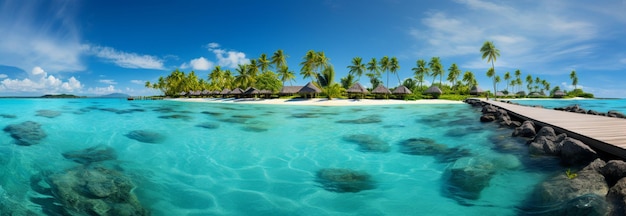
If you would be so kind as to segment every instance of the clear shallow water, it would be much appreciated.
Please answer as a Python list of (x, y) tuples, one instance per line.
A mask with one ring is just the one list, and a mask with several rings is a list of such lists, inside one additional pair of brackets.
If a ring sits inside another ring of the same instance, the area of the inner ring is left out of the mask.
[[(153, 215), (504, 215), (523, 214), (524, 204), (532, 194), (536, 184), (554, 173), (563, 171), (554, 158), (530, 158), (524, 141), (510, 138), (511, 130), (478, 122), (479, 111), (465, 104), (449, 105), (407, 105), (356, 107), (317, 107), (195, 103), (168, 101), (129, 101), (114, 99), (2, 99), (0, 103), (0, 128), (30, 120), (39, 123), (47, 135), (38, 145), (18, 146), (7, 132), (0, 133), (0, 205), (19, 203), (40, 213), (42, 206), (31, 202), (32, 197), (42, 196), (31, 188), (31, 177), (43, 171), (60, 172), (81, 165), (63, 157), (62, 153), (100, 145), (110, 147), (117, 153), (117, 159), (111, 162), (137, 186), (132, 190), (144, 207), (150, 210)], [(431, 138), (444, 145), (469, 150), (473, 159), (480, 158), (492, 161), (495, 167), (488, 186), (481, 191), (478, 199), (464, 199), (449, 191), (449, 169), (455, 161), (442, 161), (433, 156), (402, 154), (399, 144), (404, 140), (422, 137)], [(316, 172), (327, 168), (344, 168), (368, 173), (375, 183), (375, 188), (354, 193), (339, 193), (325, 190), (316, 178)], [(345, 136), (368, 134), (391, 146), (388, 152), (365, 152)], [(133, 130), (149, 130), (163, 135), (164, 139), (157, 143), (140, 142), (125, 136)], [(362, 124), (337, 123), (337, 121), (359, 119), (370, 118), (381, 122)], [(52, 118), (37, 116), (38, 110), (60, 111), (60, 115)], [(196, 126), (203, 123), (207, 128)]]
[(601, 112), (607, 112), (611, 110), (616, 110), (623, 113), (626, 113), (626, 99), (584, 99), (582, 100), (512, 100), (513, 102), (526, 105), (540, 105), (547, 108), (551, 108), (564, 107), (578, 104), (582, 108), (588, 110), (593, 110)]

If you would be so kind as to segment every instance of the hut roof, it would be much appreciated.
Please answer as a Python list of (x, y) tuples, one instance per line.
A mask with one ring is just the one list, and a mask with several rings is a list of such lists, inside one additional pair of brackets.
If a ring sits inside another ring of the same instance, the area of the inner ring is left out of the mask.
[(347, 90), (348, 93), (360, 93), (365, 94), (369, 93), (367, 89), (360, 84), (360, 83), (357, 82), (348, 89)]
[(372, 93), (377, 94), (391, 94), (391, 91), (385, 87), (382, 84), (378, 85), (373, 91), (372, 89)]
[(434, 85), (430, 87), (426, 90), (425, 89), (425, 93), (430, 94), (442, 94), (442, 90), (438, 87)]
[(263, 94), (271, 94), (274, 93), (270, 90), (260, 90), (260, 93)]
[(187, 92), (183, 92), (185, 91), (181, 92), (178, 94), (181, 96), (187, 95)]
[(260, 94), (261, 92), (261, 91), (253, 87), (251, 87), (247, 89), (243, 94), (251, 95), (252, 94)]
[(470, 94), (477, 94), (484, 93), (484, 90), (482, 89), (478, 86), (472, 86), (471, 91), (470, 89)]
[(505, 96), (503, 92), (501, 91), (497, 91), (495, 95), (498, 96)]
[(559, 90), (558, 90), (554, 92), (554, 96), (565, 96), (566, 95), (563, 91)]
[(244, 93), (244, 91), (240, 88), (236, 88), (229, 92), (229, 94), (231, 94), (238, 95)]
[(216, 95), (218, 94), (220, 94), (222, 93), (218, 90), (215, 90), (210, 93)]
[(314, 93), (321, 93), (322, 91), (317, 87), (310, 82), (308, 83), (297, 92), (299, 93), (303, 93), (307, 94)]
[(401, 85), (397, 87), (393, 92), (393, 94), (412, 94), (412, 91), (403, 85)]
[(230, 89), (226, 88), (225, 88), (218, 94), (226, 95), (230, 93), (232, 91)]
[(303, 87), (304, 86), (283, 86), (279, 93), (282, 94), (295, 94), (299, 92)]
[(525, 91), (520, 91), (516, 93), (516, 95), (525, 96), (526, 95)]
[(203, 95), (207, 95), (213, 93), (211, 91), (204, 89), (206, 90), (204, 90), (201, 92)]

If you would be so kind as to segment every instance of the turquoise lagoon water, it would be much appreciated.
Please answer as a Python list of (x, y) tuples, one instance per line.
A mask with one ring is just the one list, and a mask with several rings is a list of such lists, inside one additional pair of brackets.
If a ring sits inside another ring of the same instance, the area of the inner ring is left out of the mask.
[(570, 100), (565, 99), (561, 100), (548, 99), (550, 100), (543, 99), (538, 100), (512, 100), (512, 101), (520, 104), (529, 105), (540, 105), (547, 108), (551, 108), (564, 107), (578, 104), (582, 108), (588, 110), (593, 110), (601, 112), (607, 112), (611, 110), (615, 110), (626, 114), (626, 99), (592, 99)]
[[(39, 213), (50, 207), (33, 202), (33, 197), (43, 196), (32, 189), (30, 181), (32, 176), (42, 172), (62, 172), (80, 165), (61, 156), (65, 152), (105, 145), (115, 150), (117, 157), (112, 163), (133, 181), (135, 187), (132, 191), (144, 207), (154, 215), (506, 215), (525, 214), (526, 205), (536, 185), (548, 176), (565, 171), (554, 158), (528, 157), (525, 141), (510, 138), (511, 130), (479, 122), (479, 110), (465, 104), (333, 107), (256, 105), (229, 103), (192, 103), (173, 101), (130, 101), (115, 99), (1, 99), (0, 104), (0, 128), (30, 120), (39, 123), (47, 135), (39, 144), (28, 146), (16, 145), (14, 140), (7, 132), (0, 132), (0, 205), (18, 204)], [(505, 163), (495, 173), (477, 199), (465, 199), (449, 191), (448, 169), (455, 163), (454, 159), (446, 161), (433, 156), (402, 154), (399, 143), (409, 138), (432, 138), (443, 145), (469, 150), (471, 158), (486, 158)], [(319, 170), (328, 168), (350, 169), (368, 173), (374, 182), (374, 187), (368, 190), (342, 193), (326, 189), (316, 178)], [(353, 142), (349, 142), (345, 136), (366, 134), (389, 145), (389, 152), (365, 151)], [(140, 142), (125, 136), (133, 130), (145, 130), (157, 132), (166, 138), (160, 142), (152, 143)], [(38, 110), (60, 111), (60, 115), (52, 118), (37, 116)], [(343, 120), (364, 119), (373, 119), (380, 122), (338, 123)], [(199, 124), (211, 125), (207, 128), (198, 127)]]

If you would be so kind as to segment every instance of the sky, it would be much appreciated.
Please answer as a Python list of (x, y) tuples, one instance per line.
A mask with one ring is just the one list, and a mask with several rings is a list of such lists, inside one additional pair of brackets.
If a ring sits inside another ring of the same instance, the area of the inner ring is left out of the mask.
[[(626, 97), (626, 0), (549, 0), (492, 1), (488, 0), (330, 0), (310, 1), (276, 0), (257, 1), (249, 0), (138, 0), (134, 1), (0, 0), (0, 96), (33, 96), (63, 93), (91, 96), (120, 92), (132, 95), (157, 95), (158, 91), (143, 87), (146, 81), (154, 82), (176, 69), (188, 72), (192, 71), (205, 80), (211, 69), (218, 65), (233, 70), (239, 64), (244, 64), (264, 53), (270, 56), (279, 48), (285, 51), (289, 68), (299, 75), (302, 58), (308, 50), (323, 51), (335, 68), (337, 81), (348, 74), (347, 67), (355, 56), (365, 60), (386, 56), (398, 58), (400, 64), (399, 77), (411, 78), (418, 59), (428, 60), (437, 55), (446, 69), (455, 62), (462, 71), (473, 71), (482, 89), (491, 89), (492, 83), (485, 73), (491, 64), (481, 58), (480, 48), (485, 41), (492, 41), (501, 52), (495, 63), (496, 74), (501, 75), (520, 69), (524, 77), (529, 74), (568, 91), (574, 88), (568, 74), (575, 69), (579, 80), (577, 87), (598, 97)], [(293, 85), (304, 85), (307, 81), (298, 76)], [(389, 86), (398, 86), (397, 78), (391, 76)], [(369, 87), (369, 78), (362, 76), (360, 82)], [(501, 82), (499, 89), (507, 87)]]

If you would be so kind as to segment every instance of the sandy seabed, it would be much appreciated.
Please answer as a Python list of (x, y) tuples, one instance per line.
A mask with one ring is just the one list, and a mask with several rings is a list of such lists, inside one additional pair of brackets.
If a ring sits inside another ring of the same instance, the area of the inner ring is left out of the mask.
[(177, 99), (166, 99), (171, 101), (194, 102), (219, 103), (255, 104), (282, 105), (292, 105), (315, 106), (360, 106), (383, 105), (425, 104), (459, 104), (463, 103), (462, 101), (442, 100), (437, 99), (431, 100), (424, 99), (420, 100), (408, 101), (403, 100), (381, 99), (333, 99), (331, 100), (318, 98), (310, 99), (252, 99), (248, 98), (242, 99), (227, 99), (205, 98), (181, 98)]

